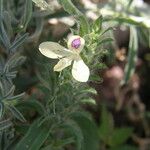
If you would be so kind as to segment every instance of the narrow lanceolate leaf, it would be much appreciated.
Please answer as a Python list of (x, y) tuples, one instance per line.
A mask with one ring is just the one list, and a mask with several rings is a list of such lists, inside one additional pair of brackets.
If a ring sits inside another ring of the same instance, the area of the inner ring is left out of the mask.
[(4, 130), (12, 126), (13, 125), (11, 121), (9, 120), (3, 120), (5, 121), (1, 121), (0, 124), (0, 131)]
[(24, 11), (24, 15), (22, 16), (21, 21), (20, 28), (24, 30), (25, 31), (30, 20), (31, 20), (32, 14), (32, 0), (26, 0), (25, 5)]
[(107, 37), (109, 38), (105, 38), (101, 40), (98, 42), (98, 46), (102, 46), (101, 45), (106, 43), (114, 41), (112, 40), (114, 39)]
[(125, 75), (124, 77), (123, 84), (126, 84), (130, 78), (133, 74), (135, 70), (135, 66), (137, 59), (138, 46), (138, 42), (137, 31), (135, 27), (131, 26), (130, 29), (130, 34), (129, 49), (128, 60), (126, 65), (125, 68)]
[(64, 9), (66, 11), (70, 14), (75, 16), (77, 20), (78, 24), (80, 28), (80, 35), (83, 36), (89, 33), (89, 28), (90, 30), (89, 24), (86, 17), (75, 7), (71, 0), (59, 0), (60, 3)]
[(75, 140), (75, 142), (76, 150), (81, 150), (84, 138), (82, 132), (80, 128), (75, 122), (71, 120), (67, 120), (62, 126), (63, 128), (71, 134), (72, 134)]
[(24, 117), (19, 111), (18, 109), (11, 105), (7, 105), (7, 108), (10, 110), (14, 117), (23, 122), (25, 122), (26, 121)]
[(82, 150), (98, 150), (99, 139), (98, 136), (97, 127), (93, 121), (92, 121), (86, 116), (81, 113), (74, 113), (72, 116), (72, 118), (77, 124), (80, 128), (83, 135), (83, 139)]
[(14, 96), (8, 97), (4, 100), (9, 101), (13, 101), (16, 100), (14, 101), (22, 99), (25, 94), (26, 93), (22, 93)]
[(5, 71), (8, 67), (9, 69), (7, 70), (13, 70), (19, 66), (23, 64), (26, 58), (27, 57), (21, 56), (17, 53), (15, 54), (10, 57), (5, 65)]
[(108, 28), (101, 33), (100, 36), (104, 35), (106, 33), (109, 31), (113, 31), (113, 29), (114, 28), (110, 27)]
[(99, 33), (101, 31), (102, 27), (103, 17), (101, 16), (97, 18), (92, 25), (92, 31), (96, 32), (94, 33)]
[(8, 49), (10, 45), (10, 40), (4, 27), (3, 18), (2, 14), (0, 14), (0, 39), (3, 44), (4, 45), (6, 49)]
[(26, 134), (22, 139), (17, 145), (15, 149), (16, 150), (39, 150), (43, 144), (46, 140), (49, 135), (50, 131), (50, 128), (45, 126), (44, 125), (43, 123), (40, 127), (39, 125), (39, 121), (38, 120), (34, 122), (30, 127)]
[(38, 100), (34, 99), (29, 99), (31, 100), (20, 102), (22, 103), (18, 103), (17, 106), (20, 110), (26, 109), (27, 110), (34, 110), (40, 114), (41, 115), (43, 115), (45, 112), (45, 108), (44, 107)]
[(3, 98), (10, 97), (12, 96), (15, 90), (15, 86), (13, 85), (8, 92)]
[(2, 103), (0, 103), (0, 121), (3, 115), (4, 109), (4, 104)]
[(13, 37), (13, 33), (12, 22), (12, 17), (9, 13), (8, 11), (4, 11), (3, 13), (4, 23), (5, 28), (8, 34), (8, 37)]
[(0, 14), (2, 14), (3, 8), (3, 0), (0, 0)]
[(10, 47), (11, 48), (9, 48), (11, 52), (15, 51), (18, 47), (24, 43), (28, 37), (28, 33), (25, 33), (24, 35), (17, 37)]

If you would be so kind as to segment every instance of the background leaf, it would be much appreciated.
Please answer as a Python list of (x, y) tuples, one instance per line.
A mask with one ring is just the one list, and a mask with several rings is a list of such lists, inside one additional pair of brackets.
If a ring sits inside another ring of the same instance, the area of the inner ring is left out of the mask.
[(137, 54), (138, 48), (138, 40), (137, 31), (135, 27), (133, 26), (131, 26), (130, 29), (130, 39), (129, 46), (128, 59), (127, 63), (125, 67), (125, 74), (124, 79), (122, 83), (124, 84), (124, 83), (126, 84), (129, 80), (130, 78), (133, 74), (135, 70), (135, 67), (137, 59), (137, 56), (138, 52)]
[(114, 123), (112, 114), (109, 112), (107, 110), (105, 106), (103, 106), (102, 109), (101, 120), (99, 130), (99, 135), (102, 140), (106, 143), (108, 143), (109, 138), (112, 134), (114, 129)]
[(111, 135), (109, 139), (109, 145), (113, 147), (120, 145), (126, 142), (127, 139), (132, 135), (133, 129), (131, 128), (118, 128), (114, 130)]
[(108, 149), (111, 150), (139, 150), (137, 147), (129, 145), (122, 145), (114, 148)]
[(39, 124), (39, 120), (36, 120), (30, 127), (27, 133), (26, 134), (17, 145), (15, 149), (16, 150), (21, 150), (19, 149), (26, 150), (39, 150), (40, 148), (46, 140), (50, 133), (50, 129), (47, 125), (47, 128), (43, 123), (40, 127)]

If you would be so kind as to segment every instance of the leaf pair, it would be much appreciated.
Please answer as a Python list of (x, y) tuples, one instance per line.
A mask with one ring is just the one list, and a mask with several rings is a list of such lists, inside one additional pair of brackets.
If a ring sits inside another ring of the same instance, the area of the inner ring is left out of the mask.
[(112, 148), (116, 148), (125, 143), (130, 137), (132, 135), (133, 129), (129, 127), (115, 128), (114, 127), (114, 121), (111, 113), (107, 111), (105, 106), (103, 106), (101, 118), (101, 122), (99, 130), (99, 134), (100, 138), (104, 143)]

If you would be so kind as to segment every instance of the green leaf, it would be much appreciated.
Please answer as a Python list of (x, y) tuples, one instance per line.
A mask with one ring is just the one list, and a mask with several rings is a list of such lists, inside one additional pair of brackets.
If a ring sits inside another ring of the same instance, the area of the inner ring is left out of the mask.
[(55, 147), (54, 147), (51, 145), (50, 145), (40, 150), (66, 150), (61, 148)]
[(9, 90), (5, 96), (2, 98), (6, 98), (9, 97), (13, 95), (15, 90), (15, 86), (13, 85)]
[(23, 16), (22, 15), (20, 27), (24, 32), (26, 29), (28, 24), (31, 19), (32, 15), (32, 0), (26, 0), (25, 5)]
[(7, 108), (10, 110), (14, 117), (15, 117), (19, 120), (23, 122), (25, 122), (26, 121), (23, 115), (20, 113), (18, 109), (17, 109), (12, 105), (7, 105)]
[(3, 18), (2, 14), (0, 14), (0, 39), (7, 50), (9, 49), (10, 45), (10, 40), (4, 27)]
[(4, 130), (12, 126), (13, 125), (11, 121), (9, 120), (3, 120), (5, 121), (1, 121), (0, 124), (0, 131)]
[(21, 56), (17, 53), (14, 54), (14, 55), (10, 57), (5, 66), (7, 66), (4, 68), (9, 67), (9, 70), (11, 70), (15, 69), (15, 71), (17, 67), (23, 64), (23, 63), (26, 59), (26, 57), (22, 56)]
[(141, 27), (142, 28), (137, 28), (138, 36), (140, 43), (144, 45), (146, 47), (150, 47), (150, 29), (144, 29)]
[[(89, 81), (91, 81), (95, 83), (101, 83), (102, 82), (102, 78), (98, 75), (94, 74), (91, 74), (90, 77)], [(96, 68), (98, 68), (97, 66)]]
[(51, 149), (55, 150), (56, 149), (52, 148), (52, 145), (49, 145), (45, 147), (40, 150), (51, 150)]
[(97, 93), (97, 92), (94, 88), (88, 87), (84, 89), (78, 92), (80, 93), (77, 94), (80, 94), (87, 93), (96, 95)]
[(121, 145), (120, 146), (113, 148), (108, 149), (110, 150), (139, 150), (137, 147), (129, 145)]
[(98, 42), (98, 46), (102, 46), (100, 45), (104, 44), (108, 42), (111, 42), (115, 39), (111, 38), (107, 37), (109, 38), (105, 38)]
[(48, 137), (50, 133), (50, 127), (46, 126), (44, 125), (46, 124), (41, 124), (43, 125), (39, 126), (39, 120), (36, 120), (30, 127), (27, 133), (26, 134), (17, 145), (15, 149), (16, 150), (39, 150), (44, 143)]
[(3, 14), (4, 21), (4, 25), (9, 37), (12, 37), (13, 35), (12, 21), (12, 17), (9, 13), (8, 11), (4, 11)]
[(101, 33), (100, 36), (102, 36), (103, 35), (109, 31), (114, 30), (112, 29), (114, 28), (110, 27), (108, 28)]
[(45, 109), (43, 105), (37, 100), (33, 99), (28, 99), (30, 100), (24, 101), (22, 102), (17, 104), (16, 106), (21, 110), (25, 109), (26, 110), (33, 110), (37, 111), (40, 115), (43, 115), (45, 113)]
[(57, 140), (55, 145), (58, 145), (56, 147), (61, 149), (63, 147), (74, 142), (75, 141), (73, 137), (68, 138), (59, 140)]
[(89, 33), (89, 28), (90, 30), (89, 24), (86, 17), (78, 10), (72, 2), (71, 0), (58, 0), (64, 9), (66, 11), (71, 15), (75, 16), (75, 17), (77, 20), (78, 25), (80, 28), (80, 32), (79, 32), (81, 36), (83, 36)]
[(81, 102), (85, 104), (89, 104), (96, 105), (95, 99), (91, 98), (84, 98), (86, 99), (82, 99)]
[(9, 48), (11, 52), (13, 52), (21, 45), (25, 42), (28, 37), (28, 33), (25, 33), (24, 35), (17, 37), (10, 47), (11, 48)]
[(135, 27), (131, 26), (130, 29), (130, 35), (129, 50), (128, 59), (127, 63), (125, 67), (125, 74), (124, 78), (122, 82), (122, 84), (126, 84), (129, 80), (130, 78), (133, 74), (135, 70), (135, 65), (137, 60), (138, 46), (138, 40), (137, 31)]
[(2, 117), (4, 112), (4, 104), (2, 103), (0, 103), (0, 121)]
[(22, 99), (25, 94), (26, 93), (22, 93), (20, 94), (6, 98), (5, 100), (8, 101), (16, 101)]
[(105, 106), (104, 105), (102, 109), (101, 120), (100, 118), (101, 122), (99, 129), (99, 135), (102, 140), (106, 143), (108, 142), (108, 140), (114, 129), (114, 123), (112, 114), (108, 112)]
[(76, 148), (77, 150), (81, 150), (82, 145), (84, 137), (83, 139), (83, 135), (82, 132), (80, 128), (75, 122), (71, 120), (67, 120), (62, 126), (65, 130), (66, 131), (70, 134), (72, 135), (70, 136), (74, 136)]
[(114, 147), (122, 144), (126, 142), (128, 138), (132, 135), (133, 129), (128, 127), (124, 128), (119, 128), (114, 130), (109, 140), (109, 145), (112, 147)]
[(72, 119), (77, 123), (80, 128), (83, 135), (83, 140), (82, 149), (80, 150), (98, 150), (98, 146), (99, 142), (97, 126), (96, 127), (95, 123), (86, 116), (81, 113), (75, 113), (72, 115)]
[(3, 10), (3, 0), (0, 0), (0, 14), (2, 14)]
[(19, 133), (20, 134), (25, 135), (27, 132), (30, 126), (31, 125), (25, 124), (19, 124), (15, 125), (15, 131)]
[(103, 17), (101, 16), (97, 18), (93, 23), (92, 27), (92, 31), (96, 32), (94, 33), (99, 33), (101, 31), (102, 27)]

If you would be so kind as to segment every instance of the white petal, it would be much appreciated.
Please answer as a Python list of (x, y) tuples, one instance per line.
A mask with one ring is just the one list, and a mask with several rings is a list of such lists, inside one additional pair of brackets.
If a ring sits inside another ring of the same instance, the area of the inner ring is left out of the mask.
[(40, 52), (45, 56), (51, 58), (55, 59), (64, 57), (72, 55), (72, 52), (59, 44), (55, 42), (44, 42), (40, 44), (39, 47)]
[(90, 72), (88, 66), (84, 63), (82, 59), (78, 59), (80, 60), (75, 60), (73, 64), (72, 73), (73, 77), (78, 81), (83, 82), (87, 82), (89, 78)]
[(72, 60), (67, 58), (62, 58), (54, 67), (54, 71), (58, 71), (58, 72), (63, 70), (65, 68), (71, 65)]
[[(68, 45), (68, 49), (69, 49), (77, 53), (80, 53), (83, 48), (85, 44), (85, 40), (81, 37), (77, 35), (75, 35), (70, 37), (69, 38), (67, 44)], [(78, 47), (73, 47), (74, 44), (73, 44), (75, 40), (79, 40), (78, 46), (76, 45)]]

